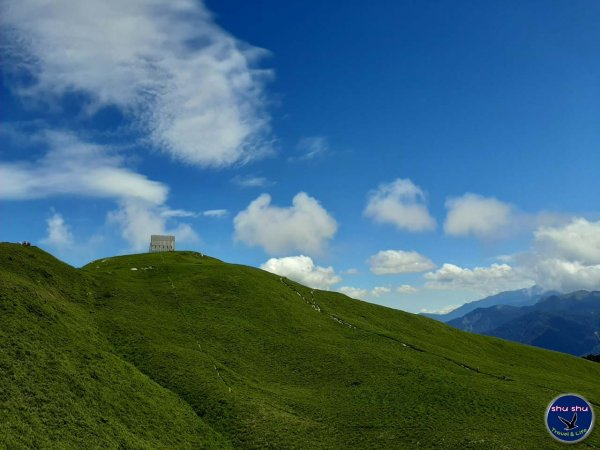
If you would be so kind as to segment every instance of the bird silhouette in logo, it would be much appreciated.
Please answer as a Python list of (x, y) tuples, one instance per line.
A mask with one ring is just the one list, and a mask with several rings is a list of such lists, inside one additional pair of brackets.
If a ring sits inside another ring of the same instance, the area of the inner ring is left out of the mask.
[(573, 418), (569, 421), (559, 416), (558, 418), (565, 424), (565, 426), (564, 430), (572, 430), (578, 427), (576, 424), (577, 418), (577, 413), (574, 413)]

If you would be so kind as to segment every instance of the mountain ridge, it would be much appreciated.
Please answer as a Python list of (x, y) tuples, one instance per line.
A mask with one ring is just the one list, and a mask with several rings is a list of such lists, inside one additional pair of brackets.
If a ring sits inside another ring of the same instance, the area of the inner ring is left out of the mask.
[(451, 311), (443, 314), (425, 313), (420, 314), (446, 323), (452, 320), (462, 317), (476, 309), (490, 307), (497, 305), (522, 306), (526, 306), (534, 304), (541, 299), (558, 293), (557, 291), (545, 290), (541, 287), (536, 285), (529, 288), (525, 288), (511, 291), (504, 291), (481, 299), (466, 303)]
[(479, 308), (460, 318), (449, 321), (448, 324), (462, 330), (498, 337), (522, 343), (580, 356), (600, 352), (600, 291), (576, 291), (569, 294), (551, 295), (540, 300), (534, 305), (520, 307), (501, 305), (497, 305), (487, 308)]

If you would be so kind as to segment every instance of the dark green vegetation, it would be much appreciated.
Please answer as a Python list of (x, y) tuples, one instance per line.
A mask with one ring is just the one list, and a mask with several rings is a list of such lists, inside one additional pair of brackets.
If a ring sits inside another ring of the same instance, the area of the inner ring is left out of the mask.
[(450, 320), (447, 324), (463, 330), (497, 337), (552, 350), (578, 355), (594, 354), (600, 351), (600, 291), (578, 291), (569, 294), (551, 295), (530, 306), (520, 306), (498, 305), (487, 308), (479, 308), (458, 319)]
[[(191, 252), (126, 256), (95, 261), (77, 271), (38, 249), (0, 244), (0, 444), (10, 448), (27, 447), (164, 448), (226, 446), (249, 448), (489, 448), (526, 449), (563, 448), (546, 433), (542, 419), (548, 402), (561, 392), (578, 392), (600, 409), (600, 365), (580, 358), (467, 333), (426, 318), (354, 300), (337, 293), (313, 291), (293, 282), (250, 267), (232, 265)], [(597, 428), (583, 446), (600, 448), (600, 435)]]

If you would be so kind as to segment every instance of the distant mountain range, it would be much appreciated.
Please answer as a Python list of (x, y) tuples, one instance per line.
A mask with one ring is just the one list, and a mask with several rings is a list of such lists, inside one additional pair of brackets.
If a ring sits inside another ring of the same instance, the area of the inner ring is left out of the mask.
[(539, 286), (534, 286), (530, 288), (502, 292), (482, 299), (467, 303), (448, 313), (444, 314), (433, 314), (423, 313), (424, 316), (443, 322), (449, 322), (455, 319), (460, 318), (473, 311), (479, 308), (485, 308), (498, 305), (523, 306), (533, 305), (541, 299), (559, 293), (555, 291), (546, 291)]
[[(536, 304), (525, 306), (516, 306), (501, 304), (475, 309), (460, 317), (447, 321), (447, 324), (462, 330), (502, 338), (513, 341), (580, 356), (600, 353), (600, 291), (579, 291), (568, 294), (543, 294)], [(474, 303), (479, 303), (491, 299), (491, 297)]]

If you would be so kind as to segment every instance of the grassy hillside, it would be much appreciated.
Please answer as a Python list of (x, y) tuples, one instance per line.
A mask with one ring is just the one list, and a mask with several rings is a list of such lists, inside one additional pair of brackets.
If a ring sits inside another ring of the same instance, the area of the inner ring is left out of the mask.
[(131, 364), (117, 355), (109, 341), (100, 331), (94, 318), (96, 285), (80, 272), (37, 249), (8, 244), (0, 244), (0, 448), (178, 448), (222, 447), (228, 443), (196, 415), (191, 407), (172, 392), (162, 387)]
[[(2, 283), (0, 330), (5, 333), (5, 320), (13, 326), (1, 339), (1, 383), (21, 395), (7, 406), (8, 427), (0, 420), (0, 434), (18, 442), (19, 436), (50, 436), (40, 446), (58, 442), (68, 446), (84, 435), (121, 432), (121, 441), (104, 439), (108, 446), (141, 447), (226, 446), (250, 448), (560, 448), (545, 431), (543, 417), (548, 402), (561, 392), (579, 392), (600, 408), (600, 366), (592, 361), (463, 332), (426, 318), (350, 299), (340, 294), (308, 289), (287, 279), (249, 267), (233, 265), (192, 252), (135, 255), (98, 260), (79, 270), (71, 269), (37, 249), (4, 245), (0, 246)], [(6, 375), (21, 368), (24, 349), (48, 352), (31, 358), (25, 371), (37, 373), (43, 388), (24, 376)], [(72, 396), (79, 409), (64, 403), (72, 384), (69, 377), (79, 381), (79, 390)], [(584, 446), (600, 449), (600, 435), (597, 428)], [(66, 434), (54, 421), (69, 417)], [(99, 367), (106, 369), (97, 380), (90, 374)], [(10, 279), (13, 287), (4, 290), (4, 279)], [(38, 306), (51, 315), (37, 313)], [(4, 309), (19, 311), (7, 316)], [(36, 300), (39, 291), (45, 300)]]

